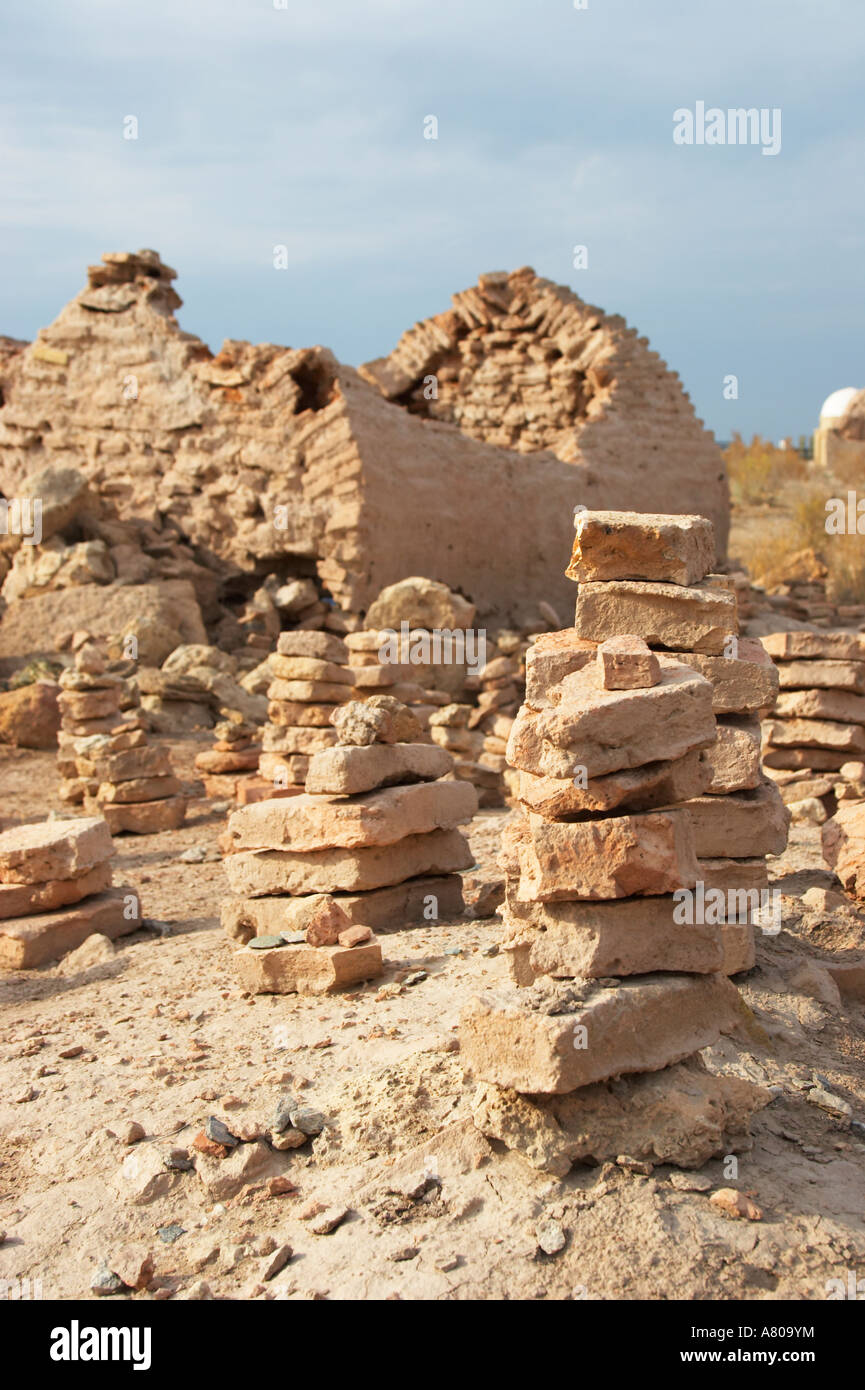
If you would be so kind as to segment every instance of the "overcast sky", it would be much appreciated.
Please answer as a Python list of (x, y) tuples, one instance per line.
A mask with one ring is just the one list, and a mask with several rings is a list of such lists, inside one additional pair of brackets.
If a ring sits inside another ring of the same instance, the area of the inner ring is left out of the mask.
[[(839, 386), (865, 386), (863, 314), (865, 4), (860, 0), (590, 0), (583, 11), (570, 0), (311, 0), (177, 0), (4, 0), (0, 16), (0, 246), (0, 333), (31, 339), (85, 283), (85, 267), (105, 251), (155, 247), (179, 272), (180, 322), (216, 350), (225, 336), (301, 346), (321, 342), (351, 364), (388, 352), (406, 326), (442, 309), (483, 271), (528, 265), (637, 327), (683, 379), (699, 414), (720, 438), (758, 431), (774, 437), (811, 432), (824, 396)], [(700, 102), (712, 107), (781, 108), (781, 150), (767, 157), (758, 145), (675, 145), (673, 112)], [(273, 269), (273, 247), (288, 247), (288, 270)], [(588, 269), (572, 267), (574, 245), (588, 247)], [(727, 374), (738, 377), (738, 400), (723, 399)], [(438, 118), (438, 140), (424, 139), (424, 117)], [(127, 116), (138, 121), (138, 139), (123, 139)]]

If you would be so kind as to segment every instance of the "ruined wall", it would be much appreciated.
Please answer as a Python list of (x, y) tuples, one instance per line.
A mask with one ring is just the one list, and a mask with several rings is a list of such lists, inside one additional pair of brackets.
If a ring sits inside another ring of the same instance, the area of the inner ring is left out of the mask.
[(359, 372), (413, 415), (453, 424), (470, 437), (530, 455), (546, 449), (581, 469), (575, 491), (591, 488), (586, 505), (649, 511), (700, 512), (713, 520), (720, 554), (725, 555), (729, 522), (729, 496), (722, 457), (714, 439), (697, 418), (678, 378), (623, 319), (583, 303), (574, 293), (525, 269), (481, 276), (477, 286), (453, 296), (453, 308), (408, 329), (391, 355), (363, 365)]
[[(310, 574), (345, 608), (362, 613), (383, 586), (414, 573), (444, 581), (473, 599), (482, 617), (519, 621), (542, 599), (568, 602), (562, 571), (571, 540), (574, 505), (658, 511), (703, 511), (726, 542), (726, 487), (719, 452), (698, 424), (676, 380), (622, 323), (586, 309), (573, 295), (526, 272), (484, 278), (479, 289), (456, 297), (456, 310), (412, 331), (391, 357), (357, 372), (318, 347), (299, 350), (227, 340), (217, 355), (176, 323), (175, 273), (152, 251), (110, 254), (89, 270), (87, 286), (29, 346), (11, 345), (3, 360), (0, 417), (0, 492), (15, 497), (30, 476), (49, 465), (77, 467), (120, 520), (169, 518), (205, 562), (227, 578), (250, 571)], [(439, 373), (440, 399), (427, 403), (417, 386), (428, 369)]]

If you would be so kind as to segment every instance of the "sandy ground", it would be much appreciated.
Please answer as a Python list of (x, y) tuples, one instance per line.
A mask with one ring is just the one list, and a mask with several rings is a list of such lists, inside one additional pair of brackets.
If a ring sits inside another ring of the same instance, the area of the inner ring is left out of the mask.
[[(471, 1079), (463, 1076), (455, 1035), (460, 1008), (473, 991), (505, 979), (497, 920), (442, 922), (385, 936), (385, 978), (327, 999), (241, 996), (217, 916), (224, 886), (216, 841), (226, 816), (198, 798), (179, 833), (118, 837), (115, 877), (139, 888), (148, 926), (120, 942), (114, 958), (76, 974), (60, 965), (3, 976), (0, 1078), (0, 1281), (29, 1280), (43, 1298), (85, 1299), (98, 1266), (127, 1267), (149, 1254), (155, 1271), (146, 1290), (120, 1297), (400, 1299), (826, 1299), (828, 1280), (865, 1275), (865, 1006), (826, 995), (824, 974), (801, 969), (806, 961), (855, 959), (865, 954), (865, 926), (852, 910), (825, 918), (802, 910), (801, 895), (809, 886), (838, 886), (821, 862), (818, 830), (797, 828), (773, 873), (785, 895), (785, 930), (759, 941), (757, 970), (738, 981), (756, 1020), (748, 1039), (724, 1041), (706, 1056), (710, 1065), (779, 1088), (776, 1098), (754, 1121), (754, 1145), (730, 1180), (718, 1159), (701, 1170), (714, 1187), (733, 1186), (752, 1195), (764, 1214), (761, 1221), (733, 1220), (709, 1205), (710, 1191), (680, 1190), (681, 1174), (666, 1166), (643, 1175), (613, 1164), (575, 1168), (565, 1180), (553, 1179), (479, 1136), (470, 1121)], [(192, 1171), (169, 1171), (162, 1160), (173, 1148), (186, 1150), (210, 1114), (237, 1126), (266, 1127), (277, 1098), (289, 1089), (324, 1116), (324, 1132), (298, 1150), (265, 1155), (257, 1180), (223, 1196), (217, 1158)], [(57, 807), (54, 756), (2, 750), (0, 768), (4, 824), (41, 818)], [(479, 865), (491, 876), (504, 812), (476, 816), (470, 834)], [(832, 1114), (807, 1099), (814, 1073), (852, 1108), (852, 1119)], [(538, 1249), (538, 1226), (558, 1222), (566, 1241), (557, 1255)], [(331, 1233), (316, 1233), (316, 1206), (348, 1213)], [(171, 745), (188, 779), (197, 744), (190, 739)], [(131, 1120), (143, 1126), (146, 1138), (128, 1148), (118, 1136)], [(273, 1274), (274, 1251), (288, 1245), (292, 1257)], [(272, 1196), (271, 1176), (285, 1175), (289, 1190)], [(195, 846), (207, 852), (203, 863), (179, 858)]]

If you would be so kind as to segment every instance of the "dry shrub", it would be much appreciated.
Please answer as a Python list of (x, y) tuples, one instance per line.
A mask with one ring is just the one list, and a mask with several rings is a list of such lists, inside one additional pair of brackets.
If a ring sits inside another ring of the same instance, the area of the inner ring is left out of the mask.
[(734, 502), (744, 505), (767, 504), (774, 502), (777, 494), (792, 481), (804, 479), (807, 474), (807, 462), (794, 449), (782, 449), (756, 434), (747, 445), (738, 433), (734, 433), (733, 442), (723, 451)]
[(826, 510), (826, 502), (829, 495), (824, 488), (813, 488), (794, 504), (791, 528), (794, 550), (809, 548), (823, 552), (826, 548), (827, 536), (825, 527), (827, 515)]
[(828, 596), (837, 603), (848, 604), (865, 604), (865, 536), (853, 535), (837, 535), (828, 537), (824, 550), (830, 573), (827, 589)]

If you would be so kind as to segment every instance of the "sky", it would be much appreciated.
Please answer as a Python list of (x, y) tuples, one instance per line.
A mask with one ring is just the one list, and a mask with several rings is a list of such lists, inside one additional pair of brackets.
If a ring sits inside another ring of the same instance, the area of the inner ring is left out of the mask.
[[(106, 251), (153, 247), (179, 272), (180, 324), (217, 350), (224, 338), (328, 347), (352, 365), (388, 352), (412, 323), (448, 307), (451, 294), (474, 283), (481, 272), (529, 266), (639, 329), (682, 379), (700, 417), (723, 441), (736, 431), (776, 438), (811, 433), (824, 398), (837, 387), (865, 387), (863, 318), (865, 7), (860, 0), (582, 0), (478, 0), (153, 0), (142, 6), (101, 0), (5, 0), (0, 13), (0, 334), (31, 339), (85, 283), (85, 267)], [(780, 110), (781, 149), (765, 156), (760, 144), (676, 144), (674, 112), (706, 107)], [(274, 247), (287, 247), (287, 269), (274, 267)], [(574, 246), (586, 246), (586, 267), (574, 267)]]

